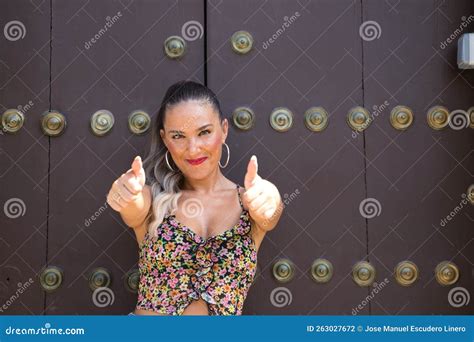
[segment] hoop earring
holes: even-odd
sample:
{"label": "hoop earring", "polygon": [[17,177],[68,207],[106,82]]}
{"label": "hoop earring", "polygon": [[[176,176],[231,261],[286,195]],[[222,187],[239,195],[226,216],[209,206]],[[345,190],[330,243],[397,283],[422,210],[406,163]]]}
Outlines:
{"label": "hoop earring", "polygon": [[228,167],[227,166],[229,162],[230,156],[230,151],[229,147],[225,142],[224,144],[227,150],[228,155],[227,158],[225,165],[222,165],[220,161],[219,162],[219,166],[222,168]]}
{"label": "hoop earring", "polygon": [[175,171],[171,166],[168,159],[168,151],[169,153],[168,149],[165,154],[165,158],[167,166],[169,170],[174,172]]}

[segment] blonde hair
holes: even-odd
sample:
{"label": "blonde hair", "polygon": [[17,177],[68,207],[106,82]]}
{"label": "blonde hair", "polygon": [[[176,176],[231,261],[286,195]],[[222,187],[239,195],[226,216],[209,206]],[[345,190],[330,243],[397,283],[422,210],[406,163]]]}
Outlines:
{"label": "blonde hair", "polygon": [[[152,143],[149,156],[144,160],[144,164],[148,166],[145,169],[147,176],[147,180],[150,179],[149,185],[150,185],[152,197],[151,209],[148,215],[147,219],[149,223],[148,227],[148,231],[151,236],[156,236],[156,229],[163,220],[167,213],[174,213],[177,208],[178,200],[181,195],[181,191],[180,183],[182,182],[183,176],[179,169],[172,171],[166,166],[165,155],[158,150],[158,145],[152,141]],[[149,177],[148,175],[154,175]]]}

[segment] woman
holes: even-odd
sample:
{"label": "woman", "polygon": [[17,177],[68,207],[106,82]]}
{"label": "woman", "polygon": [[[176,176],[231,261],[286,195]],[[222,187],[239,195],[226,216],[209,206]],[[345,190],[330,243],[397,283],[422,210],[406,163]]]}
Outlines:
{"label": "woman", "polygon": [[[120,214],[125,223],[134,230],[140,248],[139,257],[140,278],[137,305],[132,315],[240,315],[248,291],[255,275],[258,249],[266,233],[275,227],[281,215],[283,206],[279,192],[273,184],[259,176],[256,156],[251,156],[244,179],[245,190],[223,175],[220,168],[224,168],[229,164],[230,150],[225,142],[228,132],[228,121],[223,116],[216,95],[204,85],[190,81],[181,81],[171,86],[165,94],[154,124],[149,156],[144,160],[145,172],[139,155],[134,160],[130,169],[114,182],[107,197],[108,204]],[[225,163],[221,164],[223,145],[225,149]]]}

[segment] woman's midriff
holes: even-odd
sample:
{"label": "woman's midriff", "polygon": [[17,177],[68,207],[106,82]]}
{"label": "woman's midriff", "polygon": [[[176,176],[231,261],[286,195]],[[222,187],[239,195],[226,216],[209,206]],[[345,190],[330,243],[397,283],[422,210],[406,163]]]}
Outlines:
{"label": "woman's midriff", "polygon": [[[194,300],[186,307],[182,314],[183,315],[209,315],[208,305],[207,304],[203,299],[199,299],[198,301]],[[143,309],[135,308],[134,313],[137,315],[153,315],[166,316],[166,314],[159,313],[155,311]]]}
{"label": "woman's midriff", "polygon": [[141,309],[135,308],[134,313],[136,315],[151,315],[166,316],[166,314],[163,314],[150,310]]}

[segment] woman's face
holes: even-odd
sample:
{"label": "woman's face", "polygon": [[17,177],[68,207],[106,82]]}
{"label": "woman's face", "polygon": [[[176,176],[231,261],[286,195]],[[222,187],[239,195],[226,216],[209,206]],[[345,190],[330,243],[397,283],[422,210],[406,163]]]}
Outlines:
{"label": "woman's face", "polygon": [[215,171],[221,158],[222,146],[226,139],[228,131],[228,123],[226,118],[220,123],[218,114],[209,102],[203,101],[189,100],[177,104],[170,107],[166,112],[164,124],[164,129],[160,130],[160,135],[169,151],[174,162],[179,168],[186,178],[197,179],[201,179],[205,178]]}

